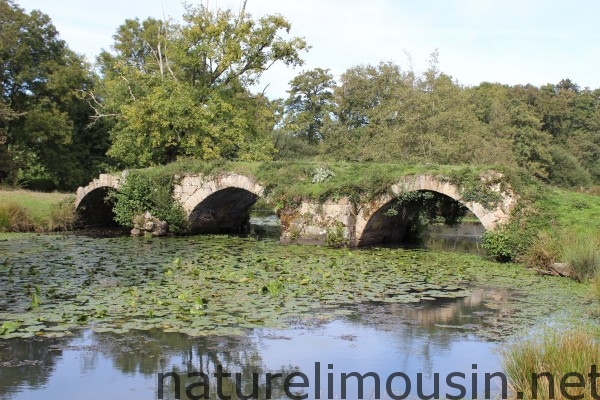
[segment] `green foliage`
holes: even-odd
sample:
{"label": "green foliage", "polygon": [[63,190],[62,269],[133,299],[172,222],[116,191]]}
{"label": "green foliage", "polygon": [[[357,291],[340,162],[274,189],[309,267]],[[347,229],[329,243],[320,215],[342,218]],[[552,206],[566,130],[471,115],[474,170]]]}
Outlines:
{"label": "green foliage", "polygon": [[33,222],[26,208],[14,202],[2,202],[0,205],[0,231],[25,232],[32,231],[34,227]]}
{"label": "green foliage", "polygon": [[389,217],[396,217],[399,213],[401,208],[403,217],[411,220],[409,224],[412,230],[416,233],[423,229],[427,225],[436,222],[442,219],[445,224],[450,225],[457,225],[467,213],[468,209],[454,200],[444,195],[438,193],[427,191],[412,191],[405,192],[396,197],[394,202],[389,209],[385,211],[385,215]]}
{"label": "green foliage", "polygon": [[323,128],[329,122],[334,109],[333,98],[333,87],[336,83],[328,70],[317,68],[316,69],[304,72],[294,78],[290,82],[289,98],[284,102],[285,112],[282,122],[282,130],[290,136],[299,138],[304,141],[313,145],[323,140],[324,136]]}
{"label": "green foliage", "polygon": [[276,63],[295,66],[303,64],[298,54],[308,46],[299,38],[285,39],[281,34],[290,30],[290,23],[278,15],[269,15],[254,20],[243,8],[240,13],[220,9],[213,11],[203,4],[197,7],[188,6],[182,25],[150,18],[144,21],[128,20],[119,29],[115,37],[115,54],[104,52],[99,58],[104,78],[101,90],[88,93],[89,98],[98,104],[97,117],[114,119],[115,124],[111,131],[112,145],[108,153],[126,167],[142,167],[164,164],[175,161],[180,157],[193,157],[205,160],[221,159],[262,160],[271,159],[275,150],[271,138],[277,106],[262,95],[252,95],[248,89],[258,82],[263,72]]}
{"label": "green foliage", "polygon": [[311,181],[313,183],[322,183],[335,176],[335,173],[332,171],[326,166],[322,165],[323,166],[319,166],[314,170]]}
{"label": "green foliage", "polygon": [[553,263],[561,261],[561,246],[560,239],[546,231],[541,231],[537,236],[531,245],[526,249],[525,254],[521,257],[521,261],[528,267],[530,267],[545,270]]}
{"label": "green foliage", "polygon": [[8,335],[15,331],[19,328],[21,324],[19,322],[15,321],[5,321],[0,327],[0,336],[3,335]]}
{"label": "green foliage", "polygon": [[61,200],[57,200],[55,196],[50,196],[46,199],[35,199],[35,194],[28,195],[29,192],[19,191],[18,194],[11,196],[9,191],[0,195],[0,212],[0,232],[27,232],[34,231],[38,232],[61,231],[72,229],[76,221],[76,216],[73,199],[70,197],[60,196]]}
{"label": "green foliage", "polygon": [[308,143],[300,138],[287,133],[282,132],[279,130],[273,133],[273,139],[276,152],[274,155],[274,160],[309,160],[318,154],[319,148],[316,146]]}
{"label": "green foliage", "polygon": [[411,71],[402,71],[400,67],[391,63],[382,63],[377,66],[360,66],[351,68],[342,74],[339,86],[334,89],[335,119],[325,127],[324,153],[336,159],[351,161],[403,162],[453,164],[482,162],[486,163],[495,162],[486,154],[494,148],[488,144],[489,140],[484,124],[479,121],[471,110],[468,93],[437,69],[437,55],[433,54],[431,67],[421,76],[417,76]]}
{"label": "green foliage", "polygon": [[567,188],[589,187],[592,181],[590,174],[586,169],[582,167],[579,161],[572,155],[566,152],[566,150],[555,146],[551,149],[552,163],[549,168],[549,181],[554,185]]}
{"label": "green foliage", "polygon": [[73,198],[70,197],[57,203],[51,207],[47,218],[46,229],[49,231],[64,231],[72,229],[76,225],[77,219],[77,214],[74,205]]}
{"label": "green foliage", "polygon": [[325,242],[327,246],[334,247],[345,247],[349,245],[349,241],[345,235],[344,224],[337,220],[333,228],[328,229],[326,233]]}
{"label": "green foliage", "polygon": [[93,168],[105,155],[107,130],[87,127],[93,110],[80,96],[81,91],[92,88],[95,78],[82,57],[73,53],[59,37],[56,29],[48,16],[36,10],[28,14],[11,1],[0,0],[0,25],[2,29],[2,40],[0,44],[0,81],[2,85],[0,104],[0,181],[14,183],[20,174],[29,182],[47,178],[59,189],[72,189],[91,179],[96,172]]}
{"label": "green foliage", "polygon": [[29,290],[31,301],[30,305],[29,306],[29,310],[35,309],[39,307],[42,303],[41,292],[39,285],[33,285]]}
{"label": "green foliage", "polygon": [[501,194],[491,188],[498,183],[505,184],[507,183],[500,174],[493,172],[487,173],[483,177],[481,171],[471,168],[464,168],[451,171],[449,175],[449,181],[461,188],[460,196],[465,201],[478,202],[488,209],[492,209],[496,207],[501,198]]}
{"label": "green foliage", "polygon": [[147,212],[168,223],[170,231],[176,233],[185,232],[187,224],[185,212],[172,196],[173,186],[173,176],[160,171],[146,170],[134,170],[128,174],[119,191],[110,192],[109,196],[114,202],[115,221],[124,227],[132,227],[134,218]]}
{"label": "green foliage", "polygon": [[482,238],[482,246],[490,257],[500,262],[507,262],[515,259],[516,255],[514,243],[514,238],[510,236],[507,230],[501,229],[490,231],[486,231]]}
{"label": "green foliage", "polygon": [[284,288],[284,284],[279,280],[270,280],[267,284],[262,286],[259,290],[260,293],[264,294],[268,294],[273,298],[279,297],[283,292]]}

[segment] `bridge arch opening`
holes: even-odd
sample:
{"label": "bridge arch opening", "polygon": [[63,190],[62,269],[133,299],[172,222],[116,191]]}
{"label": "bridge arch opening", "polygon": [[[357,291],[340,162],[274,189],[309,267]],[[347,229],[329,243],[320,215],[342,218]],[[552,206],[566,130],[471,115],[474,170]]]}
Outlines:
{"label": "bridge arch opening", "polygon": [[423,240],[424,232],[429,225],[442,223],[451,226],[455,226],[461,223],[463,217],[468,216],[478,220],[476,232],[484,232],[482,223],[467,206],[447,195],[439,192],[428,190],[416,190],[410,192],[406,192],[389,200],[370,216],[358,240],[358,246],[364,246],[380,244],[396,245],[401,244],[419,244]]}
{"label": "bridge arch opening", "polygon": [[114,188],[106,186],[96,188],[85,195],[76,207],[78,218],[78,225],[83,228],[93,228],[118,227],[119,225],[115,220],[115,215],[113,211],[114,203],[109,197],[109,193],[116,191]]}
{"label": "bridge arch opening", "polygon": [[190,232],[196,234],[245,234],[250,233],[250,208],[257,200],[259,196],[251,191],[245,189],[234,187],[229,187],[217,191],[211,194],[194,207],[189,217]]}

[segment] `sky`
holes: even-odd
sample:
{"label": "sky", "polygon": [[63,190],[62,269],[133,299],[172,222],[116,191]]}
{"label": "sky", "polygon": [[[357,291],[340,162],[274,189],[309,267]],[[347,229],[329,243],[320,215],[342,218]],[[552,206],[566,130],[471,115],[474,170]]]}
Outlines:
{"label": "sky", "polygon": [[[270,98],[287,97],[288,81],[303,71],[319,67],[330,69],[336,78],[350,67],[390,61],[421,74],[427,67],[430,56],[437,48],[440,70],[464,85],[473,86],[485,81],[507,84],[532,84],[538,86],[568,78],[582,87],[600,88],[600,52],[596,49],[600,39],[600,25],[597,21],[600,10],[600,1],[594,0],[260,0],[248,0],[247,9],[254,17],[278,13],[286,17],[293,25],[289,35],[303,37],[312,48],[302,56],[306,64],[295,69],[276,65],[264,75],[256,90],[265,92]],[[184,11],[182,0],[16,0],[18,5],[28,11],[38,9],[49,15],[60,33],[71,49],[93,61],[101,49],[110,49],[113,35],[125,19],[167,16],[179,21]],[[211,9],[217,7],[239,9],[242,0],[203,0]],[[199,4],[200,0],[186,0],[191,4]]]}

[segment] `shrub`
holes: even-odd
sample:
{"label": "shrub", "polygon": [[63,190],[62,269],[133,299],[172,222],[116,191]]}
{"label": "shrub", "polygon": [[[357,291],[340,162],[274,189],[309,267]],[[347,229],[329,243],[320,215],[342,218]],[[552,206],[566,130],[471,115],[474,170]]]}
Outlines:
{"label": "shrub", "polygon": [[592,182],[591,175],[586,169],[582,167],[578,160],[571,154],[562,149],[556,147],[551,150],[552,162],[549,167],[549,180],[552,184],[566,188],[579,187],[589,187]]}
{"label": "shrub", "polygon": [[344,247],[350,245],[348,240],[344,234],[344,225],[340,221],[336,221],[335,227],[327,230],[326,235],[325,241],[328,246],[335,247]]}
{"label": "shrub", "polygon": [[[592,334],[582,330],[573,330],[557,332],[545,332],[539,337],[533,338],[514,344],[501,352],[503,360],[503,367],[507,375],[510,387],[514,397],[519,392],[523,394],[523,399],[537,398],[542,399],[559,399],[566,398],[560,389],[560,380],[566,373],[577,372],[586,377],[592,365],[597,365],[600,352],[600,343]],[[588,384],[583,388],[567,387],[570,398],[592,399],[591,386],[587,380]],[[533,384],[532,373],[539,374],[547,372],[553,376],[553,386],[545,376],[536,378],[537,393],[532,393]]]}
{"label": "shrub", "polygon": [[500,230],[486,231],[482,237],[482,246],[486,251],[488,256],[500,262],[508,262],[514,259],[515,255],[511,241],[511,237],[504,230],[498,229]]}
{"label": "shrub", "polygon": [[45,177],[36,177],[25,181],[22,185],[23,188],[28,190],[46,192],[51,192],[57,189],[55,181],[53,179]]}
{"label": "shrub", "polygon": [[133,227],[133,217],[149,212],[154,216],[168,223],[169,230],[176,233],[185,232],[187,225],[187,219],[183,209],[172,196],[173,188],[173,177],[169,172],[162,174],[158,173],[152,174],[152,171],[147,170],[143,171],[131,171],[118,191],[112,192],[108,195],[114,202],[115,221],[124,227]]}

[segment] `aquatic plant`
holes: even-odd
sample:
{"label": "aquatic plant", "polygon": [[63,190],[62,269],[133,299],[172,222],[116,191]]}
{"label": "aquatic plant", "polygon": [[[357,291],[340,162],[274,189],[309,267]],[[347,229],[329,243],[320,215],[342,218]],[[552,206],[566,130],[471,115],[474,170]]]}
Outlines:
{"label": "aquatic plant", "polygon": [[281,246],[277,243],[246,238],[207,235],[175,238],[88,238],[83,236],[23,234],[0,241],[0,324],[11,321],[19,326],[13,331],[0,334],[1,338],[40,336],[57,337],[67,335],[75,329],[91,326],[96,331],[121,333],[136,329],[158,329],[196,336],[237,334],[248,328],[265,327],[285,327],[289,322],[319,317],[320,321],[335,318],[362,303],[389,304],[416,304],[443,299],[462,298],[469,295],[473,286],[485,286],[511,290],[510,300],[490,302],[485,306],[503,315],[499,319],[495,312],[483,316],[476,334],[497,339],[517,332],[551,313],[560,312],[579,320],[598,305],[589,306],[588,285],[559,278],[542,277],[515,264],[498,264],[465,254],[380,248],[353,250],[342,248],[310,247],[293,245]]}

